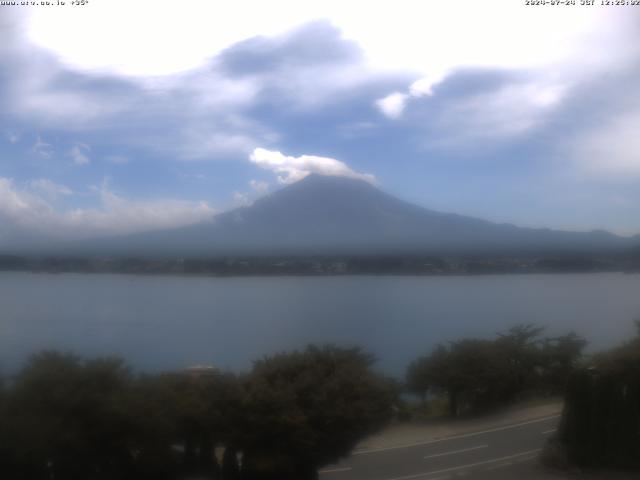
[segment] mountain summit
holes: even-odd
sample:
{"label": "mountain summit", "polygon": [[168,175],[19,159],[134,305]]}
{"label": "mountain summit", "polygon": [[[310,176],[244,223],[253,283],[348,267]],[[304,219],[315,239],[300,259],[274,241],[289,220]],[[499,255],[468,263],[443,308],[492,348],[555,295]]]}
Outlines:
{"label": "mountain summit", "polygon": [[217,215],[212,221],[182,228],[89,242],[84,246],[92,251],[107,254],[115,253],[188,256],[201,255],[289,255],[426,253],[434,254],[570,252],[580,253],[616,250],[631,245],[632,240],[601,231],[582,233],[516,227],[508,224],[498,224],[474,218],[433,211],[400,200],[363,181],[342,177],[310,175],[302,180],[257,200],[254,204]]}

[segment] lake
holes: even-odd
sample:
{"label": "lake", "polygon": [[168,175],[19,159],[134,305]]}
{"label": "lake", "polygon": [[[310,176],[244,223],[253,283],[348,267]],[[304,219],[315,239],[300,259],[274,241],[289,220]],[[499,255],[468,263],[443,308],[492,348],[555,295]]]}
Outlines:
{"label": "lake", "polygon": [[391,276],[227,278],[125,275],[0,273],[0,371],[14,372],[31,353],[47,348],[70,350],[83,355],[120,355],[138,370],[153,371],[178,368],[193,364],[211,364],[234,371],[249,370],[252,360],[277,351],[301,347],[309,343],[333,342],[342,345],[359,345],[378,356],[378,368],[387,374],[402,375],[408,363],[438,343],[466,336],[489,337],[518,323],[535,323],[546,326],[550,335],[574,330],[588,339],[592,350],[611,347],[634,334],[633,319],[640,318],[640,276],[619,273],[534,275],[397,277]]}

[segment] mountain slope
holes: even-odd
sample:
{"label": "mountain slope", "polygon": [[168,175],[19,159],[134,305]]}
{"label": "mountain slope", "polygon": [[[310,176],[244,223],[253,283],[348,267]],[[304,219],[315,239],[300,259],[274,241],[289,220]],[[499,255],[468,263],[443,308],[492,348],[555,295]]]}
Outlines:
{"label": "mountain slope", "polygon": [[473,253],[510,253],[563,252],[580,253],[619,250],[640,242],[637,238],[630,239],[599,231],[583,233],[524,228],[506,224],[499,224],[464,216],[436,212],[407,203],[387,194],[365,182],[346,178],[311,175],[303,180],[258,200],[253,205],[220,214],[212,221],[183,228],[82,243],[78,251],[106,254],[159,255],[189,256],[235,254],[324,254],[427,253],[450,254]]}

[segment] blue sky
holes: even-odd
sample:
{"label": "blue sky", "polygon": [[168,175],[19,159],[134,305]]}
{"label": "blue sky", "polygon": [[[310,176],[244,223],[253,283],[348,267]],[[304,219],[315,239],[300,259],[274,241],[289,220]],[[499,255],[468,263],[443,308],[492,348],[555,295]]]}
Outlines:
{"label": "blue sky", "polygon": [[236,1],[233,5],[207,1],[93,0],[84,6],[0,6],[0,246],[35,237],[78,238],[142,231],[190,224],[251,201],[313,172],[362,178],[397,196],[427,207],[521,225],[583,230],[602,228],[626,235],[640,232],[640,7],[528,7],[513,0],[440,2],[402,0],[377,2],[365,8],[361,2]]}

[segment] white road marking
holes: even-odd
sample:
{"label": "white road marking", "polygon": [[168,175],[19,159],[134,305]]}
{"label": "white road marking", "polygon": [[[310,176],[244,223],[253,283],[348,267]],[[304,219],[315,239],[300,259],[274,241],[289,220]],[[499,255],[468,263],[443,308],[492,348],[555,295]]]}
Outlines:
{"label": "white road marking", "polygon": [[535,449],[507,456],[469,464],[456,467],[452,467],[433,471],[398,477],[391,478],[386,480],[408,480],[431,476],[466,469],[498,462],[504,462],[516,458],[529,455],[540,452],[542,449]]}
{"label": "white road marking", "polygon": [[480,446],[476,446],[458,450],[440,453],[426,456],[422,458],[427,459],[439,457],[451,455],[485,448],[488,448],[488,445],[478,445]]}
{"label": "white road marking", "polygon": [[550,434],[556,432],[557,429],[555,428],[553,429],[552,429],[541,432],[542,435]]}
{"label": "white road marking", "polygon": [[322,474],[326,474],[333,473],[344,472],[352,470],[352,468],[350,467],[343,467],[341,468],[336,468],[321,470],[317,473]]}
{"label": "white road marking", "polygon": [[491,471],[510,466],[515,464],[522,463],[533,460],[537,458],[537,455],[531,455],[533,456],[529,456],[515,460],[508,461],[495,466],[489,467],[487,470]]}
{"label": "white road marking", "polygon": [[472,437],[488,433],[506,430],[537,423],[541,423],[553,419],[558,418],[562,415],[554,415],[552,416],[546,417],[501,427],[498,427],[481,431],[458,435],[437,439],[394,446],[369,449],[356,451],[352,452],[351,456],[375,453],[385,451],[394,450],[438,443],[453,440]]}

